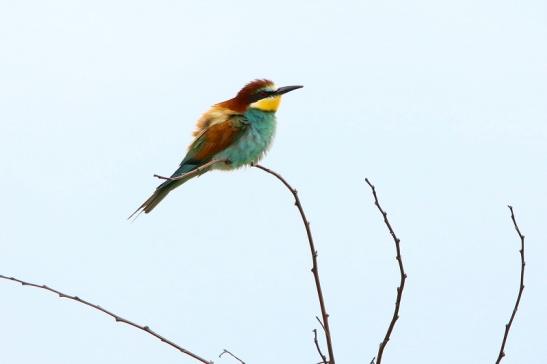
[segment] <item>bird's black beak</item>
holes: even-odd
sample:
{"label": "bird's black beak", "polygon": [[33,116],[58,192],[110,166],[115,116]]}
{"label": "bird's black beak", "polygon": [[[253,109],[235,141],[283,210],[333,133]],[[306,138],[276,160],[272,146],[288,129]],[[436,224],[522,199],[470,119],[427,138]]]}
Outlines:
{"label": "bird's black beak", "polygon": [[303,88],[303,86],[301,85],[296,85],[294,86],[287,86],[281,87],[274,91],[273,94],[275,96],[284,94],[297,89]]}

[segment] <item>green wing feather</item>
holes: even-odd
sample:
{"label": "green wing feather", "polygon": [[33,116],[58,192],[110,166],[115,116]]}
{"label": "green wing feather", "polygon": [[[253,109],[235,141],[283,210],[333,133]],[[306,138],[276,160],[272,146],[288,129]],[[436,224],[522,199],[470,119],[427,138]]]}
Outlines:
{"label": "green wing feather", "polygon": [[[237,114],[231,116],[224,122],[212,124],[203,130],[196,138],[189,147],[187,154],[180,164],[178,169],[170,176],[172,178],[181,176],[211,161],[214,155],[231,145],[241,137],[247,128],[248,124],[242,115]],[[168,194],[171,191],[195,176],[195,175],[175,181],[168,180],[159,185],[154,192],[128,219],[143,212],[148,213],[152,211]],[[208,169],[204,171],[198,175],[208,172]]]}

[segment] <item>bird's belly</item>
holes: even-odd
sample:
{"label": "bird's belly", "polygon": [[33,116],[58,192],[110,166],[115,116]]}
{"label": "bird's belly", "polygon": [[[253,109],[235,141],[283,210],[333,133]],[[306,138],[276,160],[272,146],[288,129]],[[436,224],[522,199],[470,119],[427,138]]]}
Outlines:
{"label": "bird's belly", "polygon": [[248,130],[232,145],[215,155],[214,159],[221,160],[229,160],[231,163],[227,165],[223,163],[215,165],[215,169],[234,169],[257,161],[261,159],[268,149],[272,140],[274,132],[273,127],[266,130],[250,126]]}

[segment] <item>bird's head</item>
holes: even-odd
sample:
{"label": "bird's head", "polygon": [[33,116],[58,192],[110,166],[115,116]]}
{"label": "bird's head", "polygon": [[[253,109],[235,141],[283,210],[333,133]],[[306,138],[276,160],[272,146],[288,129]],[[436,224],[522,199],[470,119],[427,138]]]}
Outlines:
{"label": "bird's head", "polygon": [[242,88],[234,98],[219,104],[233,110],[243,112],[248,108],[253,108],[267,112],[274,112],[278,110],[282,95],[289,92],[304,87],[299,85],[293,86],[276,87],[272,81],[264,79],[259,79],[250,82]]}

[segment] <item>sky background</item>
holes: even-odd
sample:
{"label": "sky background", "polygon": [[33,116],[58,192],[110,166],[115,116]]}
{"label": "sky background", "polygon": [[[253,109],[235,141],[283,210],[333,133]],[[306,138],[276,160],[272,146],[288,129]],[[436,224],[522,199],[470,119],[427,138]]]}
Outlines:
{"label": "sky background", "polygon": [[[338,363],[370,363],[392,315],[399,275],[393,245],[363,178],[370,177],[399,237],[408,278],[398,323],[384,355],[384,363],[494,363],[517,292],[520,266],[519,243],[506,204],[512,204],[526,240],[526,289],[508,341],[504,363],[546,363],[547,351],[547,1],[316,1],[312,2],[202,1],[0,1],[0,153],[2,204],[0,211],[0,273],[50,286],[87,299],[154,330],[202,356],[225,364],[234,360],[216,357],[226,347],[249,363],[318,363],[312,334],[319,311],[304,228],[287,190],[274,178],[257,169],[210,173],[188,183],[173,193],[152,213],[130,223],[126,219],[159,184],[152,174],[171,174],[183,157],[197,118],[212,104],[232,97],[242,85],[255,78],[271,78],[279,85],[303,84],[305,88],[286,95],[279,111],[276,141],[263,164],[281,173],[298,189],[313,230]],[[0,363],[197,363],[150,336],[80,304],[34,289],[0,280]]]}

